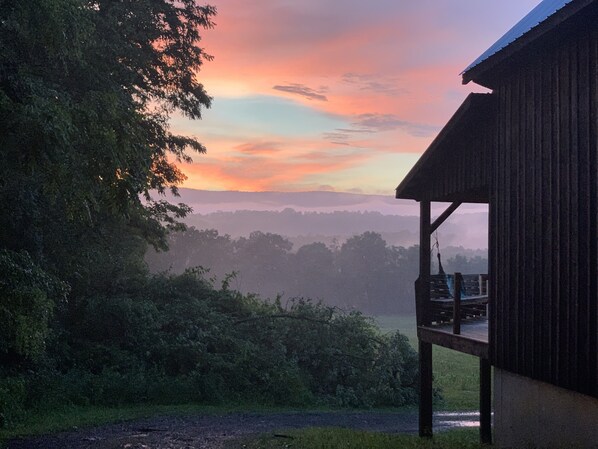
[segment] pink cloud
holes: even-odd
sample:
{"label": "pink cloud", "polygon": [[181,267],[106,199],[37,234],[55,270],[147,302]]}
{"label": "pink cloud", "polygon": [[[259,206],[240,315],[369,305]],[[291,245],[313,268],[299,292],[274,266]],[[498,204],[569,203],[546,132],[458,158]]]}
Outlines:
{"label": "pink cloud", "polygon": [[254,142],[252,143],[245,143],[235,146],[234,149],[242,153],[254,155],[269,155],[277,153],[281,151],[280,143],[274,142]]}
{"label": "pink cloud", "polygon": [[294,156],[288,157],[266,157],[262,155],[227,155],[216,158],[203,156],[191,164],[183,164],[182,169],[190,177],[185,187],[206,188],[210,185],[218,185],[221,189],[234,190],[289,190],[290,185],[302,186],[306,188],[311,185],[308,178],[314,175],[338,171],[357,166],[366,159],[366,155],[356,152],[312,151],[305,153],[300,152]]}
{"label": "pink cloud", "polygon": [[[273,130],[269,135],[258,135],[232,119],[221,124],[218,135],[201,132],[201,123],[197,124],[197,135],[208,146],[208,156],[198,156],[196,163],[181,167],[189,176],[186,186],[248,190],[287,189],[324,185],[336,188],[335,182],[321,179],[328,173],[336,182],[345,170],[367,163],[382,154],[422,153],[473,87],[460,85],[459,72],[535,4],[538,0],[510,0],[503,2],[483,2],[472,0],[399,2],[387,0],[364,2],[349,0],[254,0],[250,5],[244,0],[212,0],[219,12],[215,29],[204,33],[204,47],[216,59],[205,66],[199,76],[218,102],[219,96],[242,98],[249,95],[279,96],[299,102],[313,109],[314,113],[329,114],[345,121],[347,125],[308,133],[300,139]],[[380,178],[380,184],[395,186],[400,179]],[[312,183],[317,176],[321,183]]]}

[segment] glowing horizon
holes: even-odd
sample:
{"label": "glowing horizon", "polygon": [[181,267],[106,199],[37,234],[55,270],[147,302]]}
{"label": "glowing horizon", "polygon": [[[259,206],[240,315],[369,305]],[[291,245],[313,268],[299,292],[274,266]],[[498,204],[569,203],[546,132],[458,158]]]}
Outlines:
{"label": "glowing horizon", "polygon": [[219,9],[215,29],[204,32],[204,48],[216,58],[207,63],[198,75],[210,95],[214,97],[213,107],[204,112],[202,121],[191,122],[177,115],[172,121],[173,131],[198,137],[208,150],[207,155],[195,155],[193,163],[180,166],[188,177],[183,187],[211,190],[278,191],[325,190],[389,194],[410,169],[469,92],[484,90],[474,85],[463,86],[457,74],[537,4],[537,0],[496,2],[473,0],[442,2],[423,0],[417,2],[378,0],[367,4],[353,0],[306,0],[299,3],[289,0],[259,0],[250,6],[240,0],[215,0],[211,2]]}

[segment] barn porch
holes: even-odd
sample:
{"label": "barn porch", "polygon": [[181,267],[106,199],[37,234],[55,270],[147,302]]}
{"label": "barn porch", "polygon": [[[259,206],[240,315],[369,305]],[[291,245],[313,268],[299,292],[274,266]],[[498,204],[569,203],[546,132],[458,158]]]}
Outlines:
{"label": "barn porch", "polygon": [[[422,316],[421,325],[418,325],[418,338],[427,342],[483,358],[488,359],[488,340],[489,280],[487,274],[463,274],[459,273],[449,274],[440,273],[435,275],[430,275],[427,288],[418,286],[416,290],[421,307],[419,311]],[[429,289],[429,294],[422,298],[421,288]]]}
{"label": "barn porch", "polygon": [[[396,198],[417,200],[420,206],[420,252],[419,275],[415,285],[416,297],[416,311],[420,372],[420,391],[419,430],[420,436],[432,436],[433,395],[432,378],[432,345],[438,345],[478,357],[480,366],[480,438],[483,443],[491,443],[491,374],[489,332],[492,322],[492,280],[486,275],[469,275],[458,273],[443,277],[431,274],[431,236],[463,203],[490,204],[490,161],[495,135],[494,125],[495,107],[494,98],[489,94],[470,94],[441,131],[396,190]],[[448,203],[447,208],[433,220],[431,215],[433,203]],[[476,293],[467,288],[471,283],[479,285]]]}
{"label": "barn porch", "polygon": [[[433,356],[432,345],[436,345],[479,357],[480,415],[480,439],[482,443],[490,444],[492,440],[492,403],[489,328],[492,308],[490,280],[486,274],[466,275],[457,272],[452,275],[431,275],[431,235],[462,203],[454,202],[432,223],[431,218],[431,201],[423,200],[420,203],[420,263],[419,276],[415,284],[416,300],[416,312],[419,358],[420,378],[419,432],[422,437],[432,436],[433,398]],[[478,284],[477,291],[473,291],[471,284]],[[443,281],[452,279],[452,283]]]}

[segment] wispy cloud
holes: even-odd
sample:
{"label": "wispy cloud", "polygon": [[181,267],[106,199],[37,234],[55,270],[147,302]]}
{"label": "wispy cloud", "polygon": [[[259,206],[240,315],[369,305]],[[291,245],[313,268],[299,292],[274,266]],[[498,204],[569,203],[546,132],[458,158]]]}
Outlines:
{"label": "wispy cloud", "polygon": [[345,145],[345,146],[349,145],[349,136],[347,133],[341,132],[328,132],[323,134],[323,138],[331,143],[335,144],[336,145]]}
{"label": "wispy cloud", "polygon": [[353,123],[354,126],[361,130],[379,132],[397,130],[402,130],[413,136],[420,137],[428,137],[434,135],[438,130],[437,126],[415,123],[403,120],[396,115],[391,114],[366,113],[357,115]]}
{"label": "wispy cloud", "polygon": [[329,99],[323,94],[327,91],[327,87],[322,87],[316,90],[307,86],[303,84],[296,83],[292,83],[287,85],[274,85],[272,89],[301,96],[309,100],[326,101]]}
{"label": "wispy cloud", "polygon": [[348,134],[369,134],[374,132],[373,130],[369,129],[358,129],[342,128],[338,128],[337,131]]}
{"label": "wispy cloud", "polygon": [[344,74],[342,77],[342,82],[356,86],[359,90],[384,94],[392,96],[397,96],[407,94],[409,91],[405,88],[398,86],[399,82],[397,78],[391,78],[386,76],[371,74],[361,74],[349,72]]}
{"label": "wispy cloud", "polygon": [[254,142],[250,143],[246,143],[235,146],[234,149],[240,152],[245,154],[258,155],[271,155],[277,153],[281,151],[281,144],[276,142]]}

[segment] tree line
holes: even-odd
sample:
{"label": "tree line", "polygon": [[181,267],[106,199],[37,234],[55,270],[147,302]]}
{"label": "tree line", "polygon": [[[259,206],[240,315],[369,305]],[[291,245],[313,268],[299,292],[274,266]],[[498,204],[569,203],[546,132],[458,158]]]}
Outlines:
{"label": "tree line", "polygon": [[[247,237],[232,238],[213,229],[199,230],[192,227],[185,231],[171,234],[168,239],[169,252],[151,251],[146,254],[146,260],[151,271],[181,273],[192,267],[203,267],[214,280],[228,279],[233,287],[245,293],[256,293],[266,298],[281,296],[282,300],[299,297],[311,298],[347,311],[354,310],[376,315],[406,313],[414,313],[414,282],[418,275],[419,263],[419,246],[404,247],[389,245],[379,233],[369,231],[348,238],[345,242],[329,245],[319,242],[303,245],[294,252],[292,243],[281,235],[258,231],[253,232]],[[487,273],[487,259],[478,256],[470,257],[458,254],[442,263],[447,272]]]}

